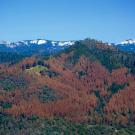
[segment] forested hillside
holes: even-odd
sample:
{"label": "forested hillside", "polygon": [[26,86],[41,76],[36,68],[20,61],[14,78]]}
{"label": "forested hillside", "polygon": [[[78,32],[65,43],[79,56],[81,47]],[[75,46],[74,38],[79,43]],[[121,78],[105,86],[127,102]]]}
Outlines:
{"label": "forested hillside", "polygon": [[[117,49],[102,42],[91,39],[86,39],[81,41],[77,41],[74,45],[68,48],[56,55],[46,57],[42,56],[31,56],[26,58],[18,56],[4,57],[2,53],[0,57],[1,62],[0,67],[0,134],[28,134],[30,133],[35,134],[49,134],[47,135],[55,134],[88,135],[131,135],[135,133],[135,97],[135,57],[134,53],[129,53],[120,51]],[[11,62],[14,57],[16,62]]]}
{"label": "forested hillside", "polygon": [[27,56],[28,55],[21,55],[17,53],[7,52],[0,52],[0,64],[3,63],[15,63],[21,60]]}

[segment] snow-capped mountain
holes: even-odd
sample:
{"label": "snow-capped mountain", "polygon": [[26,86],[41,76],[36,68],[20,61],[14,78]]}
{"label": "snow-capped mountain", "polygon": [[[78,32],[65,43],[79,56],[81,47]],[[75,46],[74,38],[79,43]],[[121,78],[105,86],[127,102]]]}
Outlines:
{"label": "snow-capped mountain", "polygon": [[58,41],[46,40],[42,39],[38,39],[36,40],[25,40],[14,42],[0,41],[0,51],[5,52],[14,52],[23,53],[30,54],[41,53],[39,54],[43,53],[47,54],[52,53],[56,53],[64,49],[69,46],[73,45],[76,42],[74,41]]}
{"label": "snow-capped mountain", "polygon": [[[46,54],[44,55],[53,54],[59,52],[64,49],[68,47],[73,45],[76,42],[74,41],[57,41],[41,39],[37,39],[35,40],[24,40],[15,42],[1,41],[0,42],[0,52],[17,52],[17,53],[30,55],[35,54]],[[111,45],[121,50],[131,52],[135,52],[135,40],[129,39],[127,40],[120,42],[122,43],[114,44],[109,44],[107,45]]]}
{"label": "snow-capped mountain", "polygon": [[121,50],[131,52],[135,52],[135,40],[131,39],[127,39],[129,40],[122,41],[121,43],[116,44],[116,47],[120,49]]}
{"label": "snow-capped mountain", "polygon": [[75,41],[54,41],[39,39],[35,40],[24,40],[16,42],[1,41],[0,42],[1,45],[4,45],[10,48],[15,48],[21,46],[25,46],[40,45],[45,45],[49,44],[53,46],[68,46],[73,45]]}
{"label": "snow-capped mountain", "polygon": [[135,46],[135,40],[129,39],[130,40],[126,40],[120,43],[120,44],[125,45],[134,44]]}

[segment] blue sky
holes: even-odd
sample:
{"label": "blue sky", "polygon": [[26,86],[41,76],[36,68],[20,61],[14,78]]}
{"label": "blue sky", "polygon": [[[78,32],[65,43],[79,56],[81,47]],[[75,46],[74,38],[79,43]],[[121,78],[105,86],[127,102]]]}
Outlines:
{"label": "blue sky", "polygon": [[89,37],[94,38],[105,41],[112,42],[119,42],[123,40],[131,38],[135,39],[135,0],[0,0],[0,40],[5,40],[14,41],[26,39],[35,39],[40,38],[58,40],[74,40],[83,39]]}

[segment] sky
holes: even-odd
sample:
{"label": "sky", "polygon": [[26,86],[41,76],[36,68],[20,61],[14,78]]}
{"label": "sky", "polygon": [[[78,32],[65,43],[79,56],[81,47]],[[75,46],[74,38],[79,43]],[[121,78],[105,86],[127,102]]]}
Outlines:
{"label": "sky", "polygon": [[105,42],[117,43],[122,41],[126,39],[135,39],[135,0],[0,0],[0,40],[14,41],[30,39],[38,39],[61,40],[78,40],[88,38],[94,38],[98,40],[101,40]]}

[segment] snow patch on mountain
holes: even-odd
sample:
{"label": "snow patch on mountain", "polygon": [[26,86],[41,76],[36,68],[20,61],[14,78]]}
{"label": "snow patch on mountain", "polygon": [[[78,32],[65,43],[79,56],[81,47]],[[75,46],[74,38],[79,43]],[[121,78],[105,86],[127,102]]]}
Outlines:
{"label": "snow patch on mountain", "polygon": [[50,42],[52,43],[52,46],[56,46],[57,42],[55,41]]}
{"label": "snow patch on mountain", "polygon": [[41,39],[36,39],[38,40],[24,40],[16,42],[10,42],[4,41],[0,41],[0,44],[4,45],[9,48],[15,48],[21,46],[25,46],[40,45],[48,45],[52,46],[50,45],[55,46],[62,46],[60,47],[65,46],[70,46],[74,44],[76,42],[74,41],[53,41]]}
{"label": "snow patch on mountain", "polygon": [[74,42],[68,41],[64,42],[59,42],[59,46],[63,46],[72,45],[74,44]]}
{"label": "snow patch on mountain", "polygon": [[38,44],[39,45],[46,44],[48,42],[45,40],[31,40],[30,43],[33,44]]}
{"label": "snow patch on mountain", "polygon": [[129,39],[130,40],[126,40],[118,44],[124,45],[135,44],[135,40]]}

